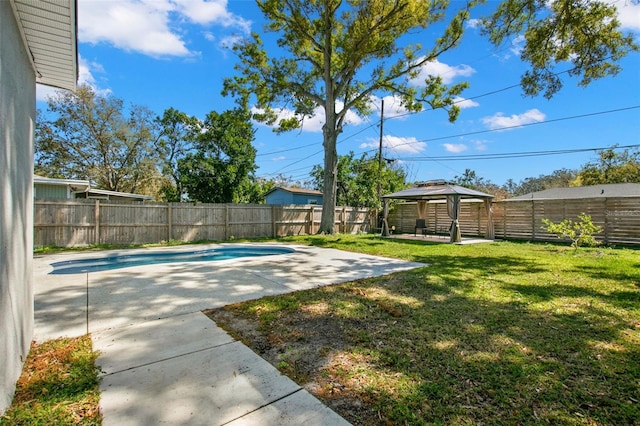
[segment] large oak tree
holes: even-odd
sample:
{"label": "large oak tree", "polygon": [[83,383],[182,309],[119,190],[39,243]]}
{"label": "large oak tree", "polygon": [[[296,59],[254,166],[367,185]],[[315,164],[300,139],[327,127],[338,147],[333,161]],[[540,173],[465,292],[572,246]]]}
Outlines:
{"label": "large oak tree", "polygon": [[228,203],[240,201],[244,195],[243,191],[250,185],[255,169],[255,159],[256,151],[252,144],[255,132],[246,112],[239,109],[221,112],[211,111],[200,125],[200,130],[193,143],[193,150],[177,161],[177,170],[180,177],[181,187],[187,192],[189,200],[211,203]]}
{"label": "large oak tree", "polygon": [[[446,109],[452,122],[460,113],[453,100],[467,87],[465,83],[447,86],[440,77],[428,76],[422,88],[412,84],[424,65],[459,44],[470,9],[483,1],[471,0],[465,3],[438,0],[258,0],[258,5],[268,22],[266,29],[278,34],[278,50],[269,54],[258,33],[234,47],[239,59],[236,76],[226,79],[223,94],[235,95],[245,109],[254,106],[254,118],[275,126],[279,132],[300,127],[305,118],[312,116],[318,107],[324,111],[323,139],[324,153],[324,201],[320,232],[333,233],[337,182],[337,139],[342,131],[348,110],[363,115],[371,113],[370,97],[393,94],[401,99],[405,108],[414,112],[426,107]],[[636,48],[631,38],[621,35],[613,6],[597,0],[506,0],[501,3],[494,14],[486,20],[486,32],[492,42],[499,44],[509,37],[522,33],[526,41],[522,59],[532,64],[531,71],[522,77],[525,92],[533,95],[543,91],[548,98],[560,89],[561,83],[555,72],[556,64],[569,61],[575,64],[570,74],[581,77],[580,84],[586,85],[593,79],[616,73],[619,69],[615,63],[630,50]],[[444,22],[442,33],[423,45],[407,43],[404,36]],[[276,113],[284,107],[294,109],[296,116],[281,120]],[[460,11],[451,10],[462,5]]]}
{"label": "large oak tree", "polygon": [[152,142],[156,137],[153,122],[153,112],[142,106],[132,106],[127,113],[124,108],[124,100],[111,96],[103,96],[95,93],[91,87],[83,84],[75,92],[59,91],[48,100],[47,113],[39,113],[36,125],[35,150],[35,172],[49,177],[87,179],[97,188],[125,192],[146,192],[142,189],[158,178],[156,163],[156,154],[152,148]]}

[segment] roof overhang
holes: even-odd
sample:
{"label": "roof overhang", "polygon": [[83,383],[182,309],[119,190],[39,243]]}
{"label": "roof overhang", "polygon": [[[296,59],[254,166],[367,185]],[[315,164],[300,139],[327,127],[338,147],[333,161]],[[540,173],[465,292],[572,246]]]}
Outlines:
{"label": "roof overhang", "polygon": [[144,201],[150,201],[155,198],[152,196],[130,193],[106,190],[96,189],[89,189],[86,191],[89,197],[96,196],[114,197],[125,198]]}
{"label": "roof overhang", "polygon": [[321,196],[324,194],[320,191],[300,188],[280,187],[274,187],[264,195],[268,195],[276,191],[280,190],[288,192],[295,194],[299,194],[310,195]]}
{"label": "roof overhang", "polygon": [[68,90],[75,90],[78,77],[77,42],[77,5],[76,0],[9,0],[15,15],[25,47],[30,54],[36,78],[36,83]]}
{"label": "roof overhang", "polygon": [[90,182],[87,180],[65,179],[48,178],[40,176],[34,175],[33,180],[34,184],[42,184],[62,186],[67,186],[72,188],[76,192],[86,192],[90,187]]}
{"label": "roof overhang", "polygon": [[457,196],[461,198],[482,199],[492,199],[493,195],[474,190],[443,181],[433,181],[433,183],[429,183],[411,188],[401,191],[383,196],[383,198],[389,199],[422,200],[432,200],[445,199],[451,196]]}

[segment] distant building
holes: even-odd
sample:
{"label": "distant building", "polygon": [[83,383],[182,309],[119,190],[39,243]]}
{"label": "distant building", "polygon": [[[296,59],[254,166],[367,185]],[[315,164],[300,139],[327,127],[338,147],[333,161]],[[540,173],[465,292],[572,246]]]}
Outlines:
{"label": "distant building", "polygon": [[620,183],[618,184],[604,184],[587,186],[558,188],[553,188],[541,191],[530,193],[516,197],[510,198],[504,201],[546,200],[580,199],[589,198],[608,198],[631,197],[640,197],[640,183]]}
{"label": "distant building", "polygon": [[321,191],[297,188],[292,188],[278,187],[273,189],[266,194],[266,204],[276,204],[280,205],[285,204],[315,205],[314,204],[322,205],[323,201],[323,195]]}
{"label": "distant building", "polygon": [[95,199],[125,201],[152,201],[154,197],[145,195],[104,190],[96,189],[91,188],[88,180],[61,179],[49,178],[38,176],[34,176],[34,198],[39,199]]}
{"label": "distant building", "polygon": [[76,192],[86,192],[90,187],[90,182],[87,180],[62,179],[48,178],[34,175],[34,198],[39,199],[47,198],[50,199],[73,199]]}

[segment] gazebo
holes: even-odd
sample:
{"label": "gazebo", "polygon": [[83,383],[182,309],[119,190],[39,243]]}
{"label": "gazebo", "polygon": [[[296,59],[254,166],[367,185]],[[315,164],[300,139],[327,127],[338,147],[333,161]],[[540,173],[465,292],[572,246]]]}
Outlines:
{"label": "gazebo", "polygon": [[450,243],[461,242],[461,233],[458,219],[461,199],[478,199],[483,200],[487,213],[487,227],[485,235],[485,239],[494,239],[494,233],[491,200],[493,196],[489,194],[467,188],[442,180],[434,180],[417,184],[415,187],[383,196],[384,205],[382,231],[382,236],[389,236],[389,230],[388,222],[389,204],[389,199],[400,199],[417,201],[418,219],[425,219],[427,209],[426,206],[428,201],[446,199],[447,203],[447,212],[452,221],[450,229]]}

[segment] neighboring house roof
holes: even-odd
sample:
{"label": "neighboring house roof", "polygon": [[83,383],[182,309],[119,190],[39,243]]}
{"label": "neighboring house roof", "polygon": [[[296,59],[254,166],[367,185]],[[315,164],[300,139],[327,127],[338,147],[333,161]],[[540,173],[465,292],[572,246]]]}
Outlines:
{"label": "neighboring house roof", "polygon": [[87,191],[90,187],[90,182],[87,180],[63,179],[50,178],[34,175],[34,184],[58,185],[63,186],[67,186],[71,187],[71,190],[75,192],[83,192]]}
{"label": "neighboring house roof", "polygon": [[[105,190],[97,189],[91,189],[89,180],[62,179],[42,177],[43,176],[34,175],[34,185],[37,184],[52,185],[69,187],[74,194],[76,194],[76,198],[109,198],[113,197],[144,201],[153,200],[153,196]],[[79,197],[77,196],[84,193],[85,197]]]}
{"label": "neighboring house roof", "polygon": [[318,195],[323,195],[322,191],[306,189],[298,188],[280,187],[276,187],[272,189],[265,195],[268,195],[278,190],[281,190],[296,194]]}
{"label": "neighboring house roof", "polygon": [[586,186],[561,188],[554,188],[527,194],[507,199],[506,201],[541,200],[566,199],[597,198],[628,197],[640,197],[640,183],[622,183],[618,184],[606,184]]}
{"label": "neighboring house roof", "polygon": [[383,198],[417,200],[425,200],[442,199],[452,195],[458,195],[462,198],[493,198],[493,195],[470,189],[442,180],[435,180],[422,183],[412,188],[383,196]]}
{"label": "neighboring house roof", "polygon": [[78,77],[77,54],[77,5],[75,0],[40,1],[26,0],[10,0],[20,31],[25,46],[31,57],[37,83],[69,90],[75,90]]}
{"label": "neighboring house roof", "polygon": [[146,201],[144,200],[150,201],[154,199],[154,197],[145,195],[113,191],[96,189],[90,189],[86,191],[87,195],[87,198],[96,198],[100,197],[111,198],[111,197],[124,198],[135,200]]}

